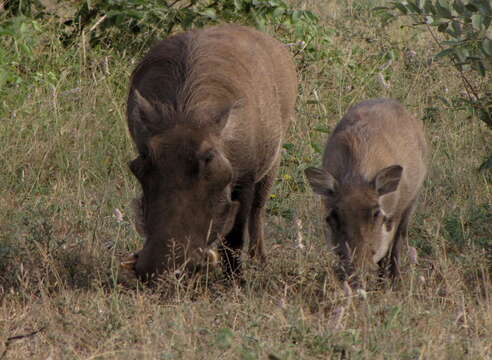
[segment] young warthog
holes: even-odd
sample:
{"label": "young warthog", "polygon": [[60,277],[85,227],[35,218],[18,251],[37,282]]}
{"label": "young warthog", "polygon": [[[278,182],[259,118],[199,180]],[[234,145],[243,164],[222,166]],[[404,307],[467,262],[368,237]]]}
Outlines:
{"label": "young warthog", "polygon": [[138,157],[130,163],[130,169],[142,185],[143,197],[136,202],[140,219],[138,228],[146,239],[143,249],[122,264],[132,269],[141,278],[182,267],[197,269],[209,255],[215,262],[218,258],[213,246],[220,242],[219,252],[228,275],[239,276],[241,272],[240,255],[245,236],[249,232],[249,254],[264,259],[263,236],[263,216],[265,203],[276,174],[283,138],[289,122],[293,119],[297,88],[296,70],[291,56],[285,46],[271,37],[251,28],[234,25],[222,25],[175,35],[155,45],[136,68],[132,76],[127,109],[129,131],[139,153]]}
{"label": "young warthog", "polygon": [[[328,231],[327,236],[330,244],[340,257],[344,276],[353,277],[357,268],[361,269],[369,265],[377,265],[385,273],[389,272],[394,277],[399,277],[399,256],[402,243],[406,241],[408,224],[416,203],[419,192],[426,176],[427,148],[422,122],[411,116],[398,101],[387,99],[376,99],[362,102],[352,107],[339,123],[327,142],[323,158],[323,169],[307,168],[305,173],[314,192],[323,196]],[[353,281],[357,283],[355,275]]]}

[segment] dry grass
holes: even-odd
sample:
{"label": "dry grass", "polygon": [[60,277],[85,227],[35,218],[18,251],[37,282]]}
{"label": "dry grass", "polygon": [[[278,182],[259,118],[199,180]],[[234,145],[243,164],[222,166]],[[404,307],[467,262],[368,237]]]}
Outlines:
{"label": "dry grass", "polygon": [[[383,30],[369,10],[371,2],[359,1],[298,1],[299,5],[317,9],[331,35],[323,45],[329,56],[321,62],[305,63],[301,52],[297,58],[302,67],[297,123],[293,124],[279,177],[270,203],[267,227],[269,262],[264,269],[247,263],[245,289],[225,288],[215,272],[191,284],[178,281],[152,289],[140,286],[128,287],[118,281],[118,258],[142,245],[133,227],[129,203],[139,190],[125,163],[134,155],[125,126],[124,105],[129,74],[134,65],[127,57],[100,50],[90,50],[83,44],[63,51],[51,26],[30,35],[36,43],[30,56],[16,51],[21,83],[0,91],[0,168],[0,359],[267,359],[473,359],[492,359],[492,284],[490,279],[492,248],[492,174],[476,170],[482,159],[492,151],[491,132],[465,112],[444,104],[442,97],[452,104],[461,96],[461,85],[452,67],[429,61],[436,50],[426,35],[396,25]],[[305,186],[302,170],[310,164],[319,164],[320,156],[316,149],[325,141],[326,133],[315,128],[332,129],[349,106],[368,97],[395,96],[425,121],[432,150],[431,169],[409,237],[421,256],[416,266],[403,259],[404,278],[399,288],[369,290],[366,297],[348,291],[336,281],[331,266],[335,259],[323,243],[318,200]],[[302,221],[303,248],[298,248],[296,220]],[[124,218],[120,222],[113,213],[120,208]],[[382,72],[388,87],[378,78]],[[392,55],[393,61],[381,71]],[[163,289],[173,288],[172,296]]]}

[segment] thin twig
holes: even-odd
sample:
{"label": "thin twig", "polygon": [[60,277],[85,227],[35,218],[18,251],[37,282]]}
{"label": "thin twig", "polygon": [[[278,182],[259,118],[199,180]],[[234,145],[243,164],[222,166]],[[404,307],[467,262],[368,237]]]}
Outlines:
{"label": "thin twig", "polygon": [[105,15],[104,15],[89,29],[89,33],[96,29],[98,25],[99,26],[107,17],[106,13]]}
{"label": "thin twig", "polygon": [[0,356],[0,360],[4,358],[8,350],[9,345],[14,341],[34,336],[43,331],[47,328],[44,326],[40,328],[39,329],[27,334],[18,335],[7,338],[6,342],[5,343],[5,348],[3,352]]}
{"label": "thin twig", "polygon": [[[458,67],[458,65],[456,61],[452,56],[451,58],[451,62],[452,60],[453,64],[458,71],[467,91],[467,94],[470,100],[474,99],[473,98],[470,94],[471,92],[475,99],[479,99],[478,93],[476,92],[474,88],[464,74],[462,69]],[[427,29],[431,35],[433,39],[442,51],[444,48],[438,40],[432,29],[429,25],[430,24],[425,23],[425,25]]]}
{"label": "thin twig", "polygon": [[294,52],[293,56],[296,57],[302,52],[306,49],[309,44],[308,42],[302,41],[300,42],[298,42],[294,45],[301,45],[296,52]]}
{"label": "thin twig", "polygon": [[175,6],[178,2],[183,1],[181,0],[176,0],[169,5],[166,6],[169,8],[171,8]]}

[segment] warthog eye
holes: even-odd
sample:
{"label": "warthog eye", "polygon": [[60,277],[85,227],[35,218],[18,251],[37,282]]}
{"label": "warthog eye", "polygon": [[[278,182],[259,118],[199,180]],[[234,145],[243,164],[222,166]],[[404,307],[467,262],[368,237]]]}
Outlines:
{"label": "warthog eye", "polygon": [[129,163],[129,167],[132,173],[139,179],[140,179],[144,176],[148,169],[148,163],[147,158],[141,155]]}
{"label": "warthog eye", "polygon": [[386,227],[386,231],[389,232],[391,231],[393,227],[393,223],[392,219],[385,219],[385,223],[384,221]]}
{"label": "warthog eye", "polygon": [[382,214],[380,209],[378,208],[374,208],[376,209],[373,209],[372,213],[372,217],[375,222],[380,216]]}
{"label": "warthog eye", "polygon": [[203,160],[205,164],[207,164],[211,162],[214,158],[215,155],[213,151],[209,151],[203,156]]}
{"label": "warthog eye", "polygon": [[338,214],[335,210],[331,210],[325,220],[327,220],[326,221],[332,229],[334,231],[338,231],[340,228],[340,220]]}

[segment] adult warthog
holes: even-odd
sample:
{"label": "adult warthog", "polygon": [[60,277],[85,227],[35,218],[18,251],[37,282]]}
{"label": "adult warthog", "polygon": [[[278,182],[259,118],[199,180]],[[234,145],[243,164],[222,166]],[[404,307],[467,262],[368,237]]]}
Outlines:
{"label": "adult warthog", "polygon": [[[399,259],[401,245],[406,241],[408,225],[427,171],[427,148],[422,121],[418,120],[407,112],[401,104],[391,99],[376,99],[362,102],[350,109],[337,126],[327,142],[324,154],[322,169],[308,168],[305,172],[314,192],[323,196],[329,241],[340,257],[344,276],[352,277],[356,271],[369,265],[377,265],[385,273],[399,278]],[[358,283],[357,277],[353,276],[353,282]]]}
{"label": "adult warthog", "polygon": [[141,184],[143,195],[136,201],[138,215],[137,228],[145,237],[144,248],[124,262],[125,267],[130,268],[141,278],[180,268],[195,269],[206,262],[207,257],[216,262],[217,254],[213,248],[217,244],[227,274],[234,277],[241,274],[240,256],[245,238],[249,232],[249,254],[265,259],[263,232],[264,207],[278,167],[282,143],[288,124],[293,119],[297,88],[296,70],[291,56],[285,46],[268,35],[251,28],[235,25],[223,25],[179,34],[157,43],[138,65],[132,75],[127,110],[129,131],[139,153],[138,157],[130,163],[130,168]]}

